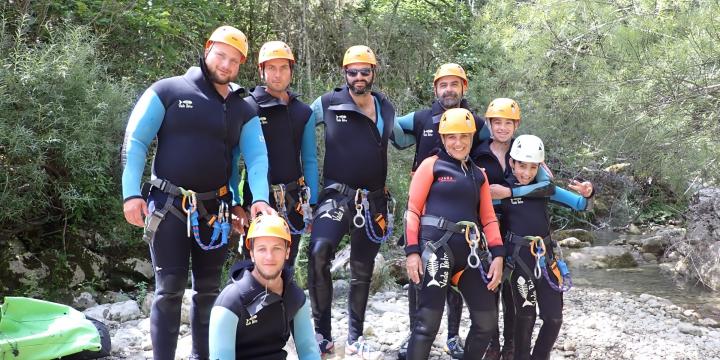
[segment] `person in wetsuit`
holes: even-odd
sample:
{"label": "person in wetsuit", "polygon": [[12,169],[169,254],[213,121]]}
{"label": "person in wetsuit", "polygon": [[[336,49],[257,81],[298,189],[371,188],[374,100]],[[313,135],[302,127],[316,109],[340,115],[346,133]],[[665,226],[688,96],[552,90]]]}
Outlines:
{"label": "person in wetsuit", "polygon": [[[521,123],[521,109],[515,100],[507,98],[496,98],[489,104],[485,114],[492,137],[483,141],[480,145],[473,150],[471,156],[476,164],[485,170],[489,182],[496,215],[500,221],[501,233],[504,237],[506,232],[503,226],[500,200],[511,196],[518,197],[548,197],[552,188],[549,179],[549,172],[544,165],[539,169],[536,183],[509,188],[504,180],[513,173],[509,164],[510,158],[509,151],[515,134]],[[497,295],[502,298],[503,318],[503,345],[500,349],[499,327],[494,335],[483,360],[512,360],[514,351],[513,338],[515,311],[508,274],[512,271],[506,267],[506,280]],[[503,239],[507,254],[509,243]]]}
{"label": "person in wetsuit", "polygon": [[[593,187],[590,182],[573,181],[567,186],[581,195],[574,193],[552,184],[552,195],[548,197],[508,197],[501,201],[503,228],[508,232],[505,238],[509,245],[509,261],[513,263],[514,269],[510,278],[516,312],[514,334],[514,358],[520,360],[548,360],[562,323],[563,293],[562,282],[567,283],[568,279],[563,274],[554,248],[556,244],[550,237],[550,222],[547,203],[552,202],[569,207],[577,211],[587,210],[592,206]],[[545,159],[544,145],[538,137],[531,135],[520,135],[513,143],[510,151],[512,174],[507,180],[507,185],[512,188],[535,183],[540,165]],[[537,312],[536,305],[543,322],[531,354],[531,340]]]}
{"label": "person in wetsuit", "polygon": [[[194,292],[191,309],[192,359],[208,359],[208,325],[211,307],[219,291],[221,269],[226,257],[231,225],[238,231],[243,231],[244,211],[238,205],[238,163],[241,152],[249,171],[249,181],[254,201],[252,213],[274,213],[268,202],[267,173],[268,169],[267,154],[259,121],[253,110],[242,98],[243,90],[230,82],[237,77],[240,64],[245,61],[248,45],[244,33],[230,26],[222,26],[213,32],[206,44],[199,66],[190,68],[184,75],[160,80],[144,92],[131,113],[122,150],[123,168],[122,182],[125,218],[131,224],[145,228],[144,239],[149,242],[156,283],[155,295],[150,315],[153,356],[156,360],[174,359],[180,323],[181,303],[188,278],[188,270],[192,271],[192,288]],[[156,137],[157,148],[153,162],[151,179],[141,192],[141,181],[148,149]]]}
{"label": "person in wetsuit", "polygon": [[244,260],[234,265],[230,273],[229,283],[222,291],[216,300],[210,315],[209,336],[210,358],[214,360],[258,360],[285,359],[288,353],[283,349],[292,333],[299,360],[320,360],[320,353],[316,344],[310,314],[310,307],[303,290],[298,287],[292,279],[292,273],[285,267],[285,263],[290,257],[292,237],[286,221],[278,215],[263,215],[255,218],[249,227],[245,245],[250,251],[252,261]]}
{"label": "person in wetsuit", "polygon": [[464,359],[482,359],[493,332],[497,326],[497,308],[493,291],[497,290],[502,277],[504,250],[496,217],[493,210],[488,181],[483,171],[471,162],[469,156],[473,137],[476,131],[475,120],[467,109],[456,108],[445,111],[441,118],[438,129],[444,146],[437,154],[427,158],[420,164],[411,181],[406,220],[406,238],[407,272],[413,286],[419,286],[419,303],[408,346],[407,359],[427,359],[439,327],[448,287],[454,285],[458,287],[469,309],[471,324],[464,346]]}
{"label": "person in wetsuit", "polygon": [[258,63],[260,77],[265,85],[254,87],[245,99],[257,112],[267,147],[269,162],[269,179],[271,186],[271,204],[288,222],[293,237],[290,257],[287,263],[291,274],[295,263],[301,236],[305,231],[312,217],[310,205],[315,205],[318,197],[318,165],[316,156],[315,125],[310,107],[301,101],[297,94],[288,89],[291,81],[296,60],[289,46],[282,41],[272,41],[264,43],[259,52]]}
{"label": "person in wetsuit", "polygon": [[317,124],[323,124],[325,145],[323,175],[324,189],[320,195],[313,222],[309,249],[308,288],[310,295],[318,344],[323,354],[331,353],[335,347],[332,339],[331,312],[333,292],[330,270],[331,261],[343,236],[349,233],[351,249],[349,265],[351,274],[348,304],[348,335],[344,353],[364,358],[377,358],[383,355],[374,350],[362,336],[366,309],[375,257],[381,244],[389,237],[392,224],[392,202],[386,189],[387,163],[387,145],[392,136],[395,114],[394,105],[382,94],[371,90],[376,74],[377,60],[372,50],[366,46],[351,46],[345,53],[343,60],[343,71],[346,84],[319,97],[311,104]]}
{"label": "person in wetsuit", "polygon": [[[396,141],[405,141],[402,145],[410,145],[415,142],[415,154],[411,171],[414,173],[421,162],[442,147],[438,127],[439,121],[444,111],[453,108],[464,108],[470,110],[469,105],[464,97],[468,89],[468,80],[465,71],[460,65],[453,63],[448,63],[440,66],[434,75],[433,84],[434,93],[436,98],[432,103],[430,108],[412,112],[397,118],[395,126],[400,128],[404,135],[396,136]],[[462,343],[459,336],[459,329],[462,312],[463,297],[452,288],[448,288],[447,304],[448,314],[447,339],[445,351],[455,359],[463,359]],[[483,139],[489,138],[489,133],[485,125],[484,119],[472,113],[478,130],[473,138],[473,149],[477,147]],[[408,299],[410,323],[414,323],[414,315],[417,305],[416,287],[408,286]],[[400,360],[404,360],[409,336],[401,346],[398,356]]]}

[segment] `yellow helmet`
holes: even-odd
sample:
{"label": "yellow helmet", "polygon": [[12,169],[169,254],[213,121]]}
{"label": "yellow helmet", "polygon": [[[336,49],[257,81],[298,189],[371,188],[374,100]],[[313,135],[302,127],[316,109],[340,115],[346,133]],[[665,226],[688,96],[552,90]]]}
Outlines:
{"label": "yellow helmet", "polygon": [[474,118],[470,111],[464,108],[452,108],[444,112],[440,120],[439,127],[439,134],[449,134],[472,133],[476,132],[476,127]]}
{"label": "yellow helmet", "polygon": [[342,66],[344,67],[350,64],[357,63],[368,63],[373,66],[377,66],[377,61],[374,53],[369,47],[362,45],[358,45],[354,46],[350,46],[345,53]]}
{"label": "yellow helmet", "polygon": [[437,70],[434,76],[433,85],[442,77],[447,76],[456,76],[462,79],[465,87],[469,86],[468,85],[468,80],[464,69],[459,65],[455,63],[448,63],[440,66]]}
{"label": "yellow helmet", "polygon": [[520,108],[516,101],[512,99],[506,98],[495,98],[489,105],[485,114],[485,118],[505,118],[520,121],[521,115]]}
{"label": "yellow helmet", "polygon": [[251,249],[251,240],[258,237],[277,237],[283,239],[288,242],[289,247],[292,241],[289,228],[285,220],[278,215],[262,215],[255,218],[251,223],[248,230],[245,242],[245,246],[249,249]]}
{"label": "yellow helmet", "polygon": [[247,57],[248,49],[248,40],[244,33],[236,28],[227,25],[219,27],[215,30],[205,44],[206,49],[210,47],[215,42],[225,43],[237,49],[243,56],[241,63],[244,63]]}
{"label": "yellow helmet", "polygon": [[270,41],[263,44],[259,52],[258,62],[258,66],[262,66],[262,64],[269,60],[276,59],[285,59],[289,60],[291,65],[295,63],[295,59],[292,52],[291,48],[285,43],[281,41]]}

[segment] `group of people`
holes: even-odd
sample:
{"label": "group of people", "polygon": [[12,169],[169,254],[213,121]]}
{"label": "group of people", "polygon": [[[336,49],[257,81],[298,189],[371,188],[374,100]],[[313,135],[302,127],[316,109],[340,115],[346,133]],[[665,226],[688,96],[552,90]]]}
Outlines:
{"label": "group of people", "polygon": [[[258,53],[258,71],[262,84],[247,93],[233,82],[249,53],[246,35],[232,26],[223,26],[212,32],[197,66],[191,67],[184,75],[159,80],[142,94],[130,116],[122,149],[124,214],[129,223],[144,228],[144,239],[148,241],[157,285],[150,315],[154,359],[174,359],[179,330],[181,302],[190,272],[193,292],[190,318],[193,359],[282,359],[287,355],[283,348],[292,333],[299,359],[317,359],[334,351],[331,313],[333,293],[330,265],[341,239],[349,234],[351,249],[346,354],[365,359],[382,357],[362,336],[374,262],[380,247],[394,233],[395,202],[386,186],[389,143],[400,149],[416,145],[403,240],[407,261],[411,334],[399,353],[400,358],[427,359],[438,330],[447,298],[448,311],[448,352],[456,359],[548,359],[562,322],[562,293],[569,288],[570,278],[551,237],[547,204],[551,200],[582,211],[589,207],[594,190],[589,182],[572,181],[569,187],[580,195],[555,186],[544,162],[544,144],[532,134],[513,137],[520,123],[520,107],[512,99],[500,98],[490,103],[484,119],[471,111],[465,97],[469,81],[461,65],[445,64],[438,69],[432,82],[436,98],[430,108],[397,117],[391,100],[372,89],[378,63],[369,46],[351,46],[344,54],[342,68],[345,84],[324,94],[308,106],[289,90],[296,61],[289,45],[279,41],[266,42]],[[302,233],[310,233],[308,272],[309,301],[293,280],[295,259]],[[241,246],[248,257],[230,268],[230,281],[222,290],[220,282],[232,232],[246,233]],[[317,160],[315,127],[322,123],[325,149],[321,183]],[[468,305],[471,325],[464,344],[458,335],[463,303]],[[157,142],[149,181],[142,183],[146,159],[153,141]],[[530,345],[537,305],[543,324],[534,347]],[[498,307],[501,297],[504,311],[504,343],[499,347]]]}

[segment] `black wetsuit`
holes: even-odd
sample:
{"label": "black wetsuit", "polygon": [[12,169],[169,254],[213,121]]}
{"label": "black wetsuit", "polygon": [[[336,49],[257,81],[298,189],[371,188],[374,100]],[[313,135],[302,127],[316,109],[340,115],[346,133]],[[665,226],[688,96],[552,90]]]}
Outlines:
{"label": "black wetsuit", "polygon": [[300,179],[309,186],[311,193],[310,204],[317,203],[318,173],[315,145],[315,126],[310,107],[298,99],[298,94],[289,92],[289,102],[285,104],[267,92],[265,86],[258,86],[250,90],[250,96],[244,98],[257,112],[267,146],[269,162],[269,181],[271,185],[270,205],[279,211],[274,194],[280,195],[278,185],[283,184],[289,190],[285,196],[286,210],[287,214],[281,214],[297,232],[292,234],[291,254],[286,264],[293,269],[301,236],[300,232],[305,226],[299,202]]}
{"label": "black wetsuit", "polygon": [[376,221],[370,221],[362,228],[356,228],[351,220],[355,214],[354,203],[355,190],[364,189],[369,191],[370,210],[373,220],[380,216],[387,220],[387,201],[384,193],[387,170],[387,146],[392,134],[395,111],[393,106],[385,96],[376,92],[372,93],[376,110],[376,123],[367,117],[354,103],[346,85],[320,96],[311,106],[315,114],[316,122],[324,124],[325,149],[323,175],[325,189],[321,194],[313,223],[309,253],[308,283],[316,331],[326,339],[331,340],[331,312],[333,292],[330,270],[331,261],[343,236],[349,233],[351,247],[350,264],[351,276],[348,306],[349,321],[348,342],[353,343],[362,334],[371,278],[375,260],[380,244],[370,240],[367,234],[370,225],[376,233],[384,233]]}
{"label": "black wetsuit", "polygon": [[[503,227],[506,231],[506,241],[509,245],[508,257],[515,265],[510,280],[516,312],[514,333],[515,359],[522,360],[532,359],[547,360],[559,333],[562,322],[563,294],[553,289],[544,277],[537,278],[533,275],[536,259],[531,253],[528,241],[523,238],[527,236],[538,236],[545,239],[548,261],[554,257],[553,248],[554,244],[550,238],[550,223],[548,205],[551,201],[579,211],[588,209],[589,202],[581,196],[550,184],[550,197],[510,197],[501,201]],[[539,308],[539,313],[543,323],[531,354],[531,339],[536,317],[536,304]],[[517,187],[517,180],[512,175],[507,178],[507,185],[513,188]],[[557,286],[559,280],[550,274],[551,281]]]}

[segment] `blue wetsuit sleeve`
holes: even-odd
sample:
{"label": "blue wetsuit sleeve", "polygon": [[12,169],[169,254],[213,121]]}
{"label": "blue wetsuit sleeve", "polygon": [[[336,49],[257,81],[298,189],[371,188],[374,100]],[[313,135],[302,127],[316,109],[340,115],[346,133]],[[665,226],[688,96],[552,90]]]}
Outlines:
{"label": "blue wetsuit sleeve", "polygon": [[[269,167],[267,150],[260,122],[258,117],[255,116],[243,126],[240,138],[240,148],[244,157],[247,170],[247,177],[253,198],[253,202],[262,201],[269,203],[269,192],[268,173]],[[234,192],[234,201],[238,204],[240,203],[239,192]],[[232,174],[237,176],[237,170]]]}
{"label": "blue wetsuit sleeve", "polygon": [[147,89],[138,101],[132,111],[127,125],[122,153],[123,166],[122,183],[123,199],[127,199],[141,196],[141,182],[148,150],[149,147],[156,135],[163,121],[165,113],[165,108],[162,102],[156,93],[151,89]]}
{"label": "blue wetsuit sleeve", "polygon": [[305,303],[297,313],[293,319],[293,336],[299,360],[317,360],[321,359],[318,346],[314,334],[314,328],[311,321],[309,301],[306,299]]}
{"label": "blue wetsuit sleeve", "polygon": [[487,125],[484,125],[477,133],[477,137],[480,142],[490,139],[491,135],[489,128]]}
{"label": "blue wetsuit sleeve", "polygon": [[314,125],[318,125],[324,122],[324,113],[323,111],[321,97],[318,97],[310,106],[313,112],[310,119],[314,119]]}
{"label": "blue wetsuit sleeve", "polygon": [[303,174],[306,183],[310,190],[311,194],[310,203],[314,205],[318,200],[319,177],[316,145],[315,126],[315,121],[312,114],[304,127],[301,148],[301,156],[303,167]]}
{"label": "blue wetsuit sleeve", "polygon": [[511,188],[511,197],[551,197],[555,192],[555,185],[550,181],[550,177],[544,167],[545,166],[539,166],[537,175],[536,176],[536,183],[528,185]]}
{"label": "blue wetsuit sleeve", "polygon": [[583,211],[588,210],[589,201],[581,195],[557,186],[555,186],[555,194],[549,198],[554,202],[568,207],[576,211]]}
{"label": "blue wetsuit sleeve", "polygon": [[395,119],[393,131],[393,144],[396,148],[403,149],[411,146],[415,144],[414,127],[414,112],[410,113],[400,117],[396,117]]}
{"label": "blue wetsuit sleeve", "polygon": [[211,359],[228,360],[236,360],[235,352],[237,327],[239,320],[238,316],[230,310],[221,306],[214,306],[211,311],[209,326],[209,353]]}

